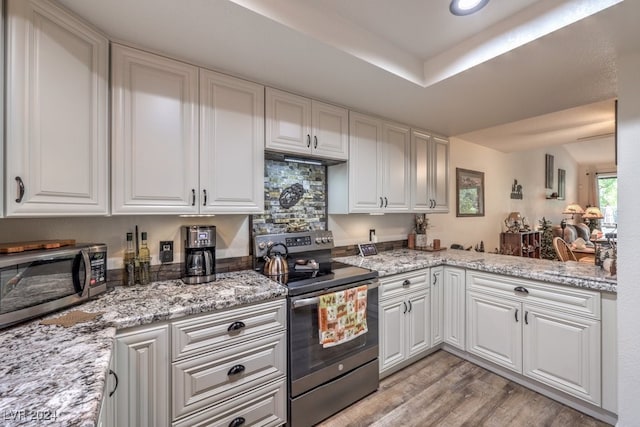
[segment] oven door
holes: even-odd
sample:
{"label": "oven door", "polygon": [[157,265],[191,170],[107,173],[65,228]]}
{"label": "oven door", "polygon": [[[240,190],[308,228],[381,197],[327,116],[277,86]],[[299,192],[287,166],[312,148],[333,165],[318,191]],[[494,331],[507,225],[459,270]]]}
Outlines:
{"label": "oven door", "polygon": [[[289,364],[290,394],[294,397],[347,373],[360,366],[378,358],[378,282],[376,279],[360,282],[289,298]],[[351,340],[332,347],[324,347],[320,344],[318,311],[319,299],[321,295],[356,287],[368,284],[367,299],[367,332]]]}

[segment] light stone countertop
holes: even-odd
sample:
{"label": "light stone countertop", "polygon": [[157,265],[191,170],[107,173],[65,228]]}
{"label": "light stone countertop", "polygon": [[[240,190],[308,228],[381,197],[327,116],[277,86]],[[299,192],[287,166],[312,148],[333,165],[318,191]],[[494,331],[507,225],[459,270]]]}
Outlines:
{"label": "light stone countertop", "polygon": [[380,277],[440,265],[447,265],[485,272],[494,273],[556,284],[565,285],[615,293],[617,289],[617,279],[603,269],[592,264],[577,262],[563,262],[477,252],[473,251],[447,250],[436,252],[430,252],[406,249],[396,249],[368,257],[356,256],[340,257],[335,260],[344,263],[378,271]]}
{"label": "light stone countertop", "polygon": [[32,425],[63,426],[95,426],[97,422],[112,350],[117,330],[162,321],[285,297],[288,291],[285,287],[253,271],[217,274],[217,281],[208,284],[188,285],[179,280],[156,282],[147,286],[119,287],[90,301],[44,317],[56,318],[70,311],[77,310],[92,313],[103,312],[97,319],[66,328],[54,325],[41,325],[38,319],[0,331],[0,426]]}

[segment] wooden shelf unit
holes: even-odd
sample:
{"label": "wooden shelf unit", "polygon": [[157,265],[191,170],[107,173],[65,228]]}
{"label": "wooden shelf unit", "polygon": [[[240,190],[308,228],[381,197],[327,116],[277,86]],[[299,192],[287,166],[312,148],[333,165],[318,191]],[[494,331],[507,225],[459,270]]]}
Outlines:
{"label": "wooden shelf unit", "polygon": [[525,232],[509,233],[501,232],[500,243],[500,251],[502,254],[526,257],[531,258],[540,258],[541,240],[541,232],[537,231],[523,231]]}

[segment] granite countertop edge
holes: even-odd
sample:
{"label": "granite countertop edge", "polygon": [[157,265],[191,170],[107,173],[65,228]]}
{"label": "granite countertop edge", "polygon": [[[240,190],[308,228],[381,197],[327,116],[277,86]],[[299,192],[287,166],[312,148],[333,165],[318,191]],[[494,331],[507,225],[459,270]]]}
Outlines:
{"label": "granite countertop edge", "polygon": [[478,271],[511,276],[519,278],[535,280],[547,283],[590,289],[595,291],[617,293],[617,278],[599,267],[592,264],[577,262],[563,262],[467,251],[451,250],[436,252],[429,252],[407,249],[389,250],[370,257],[354,256],[340,257],[335,260],[345,263],[378,271],[379,277],[383,277],[441,265],[458,267]]}
{"label": "granite countertop edge", "polygon": [[[248,305],[287,297],[287,288],[253,271],[245,271],[217,274],[215,283],[187,285],[180,280],[159,281],[146,286],[118,287],[85,303],[0,331],[0,354],[4,363],[0,366],[0,423],[4,426],[32,425],[37,421],[53,426],[96,426],[98,419],[116,334],[120,330]],[[40,324],[43,319],[55,319],[73,310],[101,314],[95,319],[68,327]]]}

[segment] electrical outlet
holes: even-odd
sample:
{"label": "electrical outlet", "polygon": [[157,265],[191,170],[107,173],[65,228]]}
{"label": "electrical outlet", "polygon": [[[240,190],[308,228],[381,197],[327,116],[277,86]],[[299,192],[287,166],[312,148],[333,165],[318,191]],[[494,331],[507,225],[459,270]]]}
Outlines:
{"label": "electrical outlet", "polygon": [[161,263],[168,263],[173,262],[174,258],[173,253],[173,241],[160,241],[160,251],[159,258]]}

